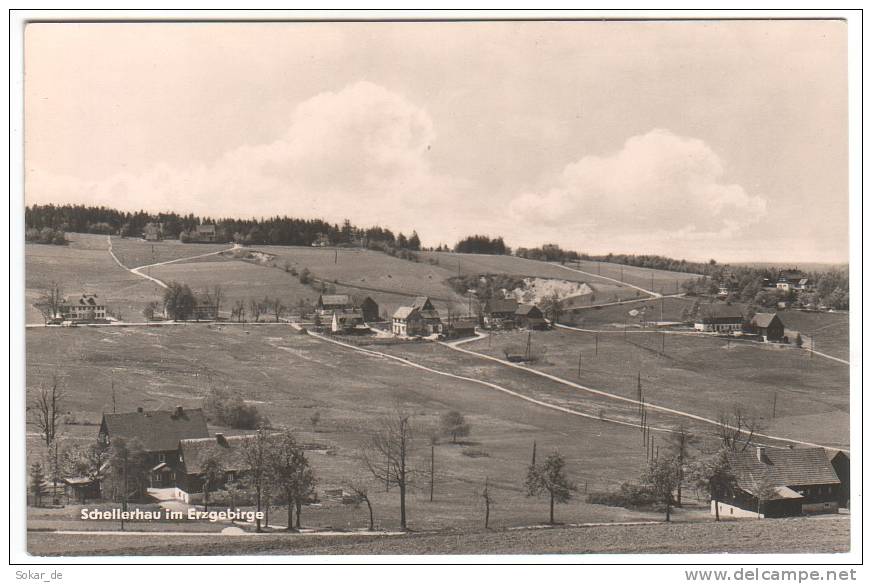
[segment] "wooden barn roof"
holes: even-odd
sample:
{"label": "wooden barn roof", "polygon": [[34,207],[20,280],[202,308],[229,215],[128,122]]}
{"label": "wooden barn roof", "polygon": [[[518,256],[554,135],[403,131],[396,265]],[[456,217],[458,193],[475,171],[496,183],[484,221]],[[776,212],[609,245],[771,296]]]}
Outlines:
{"label": "wooden barn roof", "polygon": [[485,308],[485,312],[490,313],[515,313],[518,307],[518,301],[513,298],[491,298],[486,303]]}
{"label": "wooden barn roof", "polygon": [[536,305],[530,304],[520,304],[516,310],[516,314],[520,316],[531,316],[532,312],[532,318],[542,318],[543,316],[541,311]]}
{"label": "wooden barn roof", "polygon": [[752,324],[759,327],[767,328],[771,325],[773,321],[781,322],[776,313],[756,313],[752,320]]}
{"label": "wooden barn roof", "polygon": [[743,319],[744,315],[738,306],[722,303],[713,303],[700,306],[699,319],[720,318],[734,318]]}
{"label": "wooden barn roof", "polygon": [[841,483],[824,448],[768,449],[763,450],[760,461],[756,449],[750,449],[744,452],[728,454],[729,461],[737,479],[738,486],[747,491],[753,491],[754,485],[769,475],[776,487],[787,486],[802,486]]}
{"label": "wooden barn roof", "polygon": [[349,295],[343,295],[335,294],[333,295],[321,295],[319,299],[322,305],[349,305]]}
{"label": "wooden barn roof", "polygon": [[120,413],[104,413],[101,426],[108,432],[110,440],[121,438],[128,440],[137,439],[145,450],[150,452],[176,450],[181,439],[205,438],[209,436],[204,412],[201,408],[191,409],[178,408],[174,410],[160,410]]}

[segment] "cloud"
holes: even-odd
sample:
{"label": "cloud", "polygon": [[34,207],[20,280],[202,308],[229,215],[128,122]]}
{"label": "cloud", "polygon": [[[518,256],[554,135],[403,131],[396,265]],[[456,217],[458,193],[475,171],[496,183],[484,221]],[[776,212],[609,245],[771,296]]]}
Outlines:
{"label": "cloud", "polygon": [[646,236],[672,239],[689,240],[732,237],[760,219],[767,206],[764,199],[747,193],[741,185],[725,183],[723,165],[717,154],[702,140],[679,136],[667,130],[655,129],[645,134],[630,137],[618,152],[607,156],[587,156],[564,167],[561,173],[537,192],[525,192],[514,198],[510,205],[510,213],[515,222],[550,227],[561,233],[582,232],[587,236],[614,236],[627,241],[638,241]]}
{"label": "cloud", "polygon": [[370,82],[357,82],[335,92],[323,92],[298,104],[287,117],[287,129],[275,141],[265,144],[243,145],[226,152],[214,162],[181,169],[165,163],[137,175],[121,172],[102,181],[86,182],[79,179],[29,172],[26,183],[27,203],[73,202],[126,208],[169,209],[200,214],[254,216],[285,214],[296,216],[322,217],[335,221],[350,217],[355,223],[394,225],[411,229],[416,223],[408,221],[417,212],[439,208],[443,197],[457,197],[465,183],[433,173],[427,154],[436,136],[433,123],[427,112],[396,93]]}

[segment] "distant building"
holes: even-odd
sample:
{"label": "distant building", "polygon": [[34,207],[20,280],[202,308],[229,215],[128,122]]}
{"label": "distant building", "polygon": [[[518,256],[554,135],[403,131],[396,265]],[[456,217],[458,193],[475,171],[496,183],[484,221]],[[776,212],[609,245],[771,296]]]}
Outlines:
{"label": "distant building", "polygon": [[[784,517],[815,513],[834,513],[838,512],[841,483],[824,448],[769,449],[761,446],[747,451],[728,453],[728,460],[736,479],[736,489],[717,502],[720,515],[728,517],[758,517],[758,510],[765,517]],[[770,495],[764,500],[759,500],[757,495],[766,482],[772,487]],[[716,502],[712,501],[712,513],[714,513]]]}
{"label": "distant building", "polygon": [[437,311],[428,297],[417,297],[411,306],[403,306],[397,309],[392,318],[392,332],[399,336],[426,336],[443,333],[442,322]]}
{"label": "distant building", "polygon": [[75,322],[84,322],[98,320],[104,320],[106,317],[106,306],[100,303],[96,294],[83,293],[79,297],[72,301],[65,299],[59,307],[60,316],[63,320]]}
{"label": "distant building", "polygon": [[381,319],[379,312],[379,305],[374,299],[369,296],[356,295],[352,299],[352,304],[354,308],[361,311],[365,322],[375,322]]}
{"label": "distant building", "polygon": [[782,342],[784,339],[784,325],[776,313],[756,313],[750,323],[750,327],[753,333],[762,336],[766,342]]}
{"label": "distant building", "polygon": [[215,224],[201,224],[196,226],[189,236],[189,241],[196,243],[208,243],[217,241],[217,232]]}
{"label": "distant building", "polygon": [[802,286],[808,286],[808,280],[803,273],[797,270],[787,270],[781,272],[776,282],[776,288],[788,292],[799,289],[800,283],[803,279],[806,283]]}
{"label": "distant building", "polygon": [[513,298],[491,298],[486,301],[482,311],[483,323],[486,328],[499,329],[513,328],[515,323],[515,317],[519,304],[517,300]]}
{"label": "distant building", "polygon": [[322,316],[329,316],[334,310],[346,310],[354,308],[349,295],[341,294],[331,294],[333,295],[321,294],[318,299],[315,306],[316,313]]}
{"label": "distant building", "polygon": [[515,313],[515,320],[518,327],[530,329],[542,329],[547,328],[548,324],[541,310],[536,305],[530,304],[520,304]]}
{"label": "distant building", "polygon": [[143,238],[148,241],[159,241],[163,239],[163,224],[154,222],[148,222],[143,229]]}
{"label": "distant building", "polygon": [[138,441],[148,457],[150,483],[152,487],[174,487],[178,465],[178,447],[180,439],[205,438],[209,436],[204,412],[201,408],[187,409],[178,406],[172,410],[158,410],[148,411],[138,408],[136,412],[116,413],[104,413],[98,434],[98,440],[105,445],[111,445],[112,441],[120,438],[127,442]]}
{"label": "distant building", "polygon": [[318,233],[315,238],[311,245],[313,247],[324,247],[329,246],[330,243],[327,235],[323,233]]}
{"label": "distant building", "polygon": [[694,325],[695,330],[706,332],[731,332],[742,331],[744,320],[743,312],[737,307],[733,305],[722,303],[711,303],[713,304],[702,305]]}
{"label": "distant building", "polygon": [[462,338],[475,336],[475,328],[478,323],[478,319],[474,317],[460,317],[456,318],[451,318],[445,326],[444,330],[446,335],[451,338]]}
{"label": "distant building", "polygon": [[362,311],[354,309],[348,310],[334,310],[332,314],[331,325],[331,331],[334,333],[361,333],[369,331],[369,327],[366,326]]}

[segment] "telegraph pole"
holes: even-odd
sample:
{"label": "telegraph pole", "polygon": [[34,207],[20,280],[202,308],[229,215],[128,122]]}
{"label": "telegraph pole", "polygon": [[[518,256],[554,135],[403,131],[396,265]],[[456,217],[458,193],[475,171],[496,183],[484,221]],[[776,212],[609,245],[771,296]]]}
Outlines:
{"label": "telegraph pole", "polygon": [[598,333],[595,333],[595,356],[598,356]]}
{"label": "telegraph pole", "polygon": [[433,444],[431,444],[430,484],[430,488],[429,499],[431,503],[433,501],[434,493],[434,488],[435,456],[435,448]]}
{"label": "telegraph pole", "polygon": [[580,378],[581,376],[582,357],[582,353],[580,350],[578,360],[578,364],[577,377]]}
{"label": "telegraph pole", "polygon": [[772,418],[774,419],[776,414],[777,394],[777,390],[775,390],[773,394],[772,411]]}

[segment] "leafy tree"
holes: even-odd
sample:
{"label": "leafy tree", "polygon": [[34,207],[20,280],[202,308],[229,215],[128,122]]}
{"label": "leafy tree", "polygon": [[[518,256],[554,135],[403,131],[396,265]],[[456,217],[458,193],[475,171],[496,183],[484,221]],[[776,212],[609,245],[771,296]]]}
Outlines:
{"label": "leafy tree", "polygon": [[765,474],[758,478],[752,477],[752,486],[751,493],[755,498],[757,502],[757,510],[758,518],[763,518],[762,514],[766,502],[775,498],[776,494],[776,484],[769,470]]}
{"label": "leafy tree", "polygon": [[692,462],[692,457],[691,448],[699,443],[699,439],[682,424],[676,428],[674,432],[669,433],[666,438],[667,446],[667,451],[677,460],[679,472],[678,482],[676,490],[677,495],[676,500],[676,505],[681,507],[682,501],[682,485],[684,481],[687,468]]}
{"label": "leafy tree", "polygon": [[158,306],[157,302],[151,301],[143,308],[142,313],[146,320],[150,321],[154,319]]}
{"label": "leafy tree", "polygon": [[194,295],[188,285],[172,281],[167,284],[167,288],[164,293],[164,305],[167,317],[173,320],[187,320],[193,314],[195,303]]}
{"label": "leafy tree", "polygon": [[30,467],[30,488],[33,498],[34,506],[38,507],[41,505],[42,499],[45,493],[45,473],[42,466],[39,462],[34,462]]}
{"label": "leafy tree", "polygon": [[670,522],[673,500],[673,494],[680,483],[681,477],[681,467],[677,459],[672,456],[659,456],[650,460],[641,477],[642,484],[650,487],[652,491],[665,506],[666,522]]}
{"label": "leafy tree", "polygon": [[122,438],[114,438],[109,449],[107,458],[108,470],[107,477],[117,500],[119,494],[125,508],[131,492],[136,497],[144,493],[149,471],[148,456],[140,441],[136,439],[126,440]]}
{"label": "leafy tree", "polygon": [[715,515],[716,521],[720,521],[719,510],[719,502],[726,496],[735,489],[737,480],[729,460],[729,448],[722,448],[715,454],[699,461],[692,467],[692,475],[698,487],[708,492],[711,499],[715,504]]}
{"label": "leafy tree", "polygon": [[457,436],[464,437],[469,436],[470,430],[470,426],[466,421],[464,417],[460,412],[454,411],[449,411],[442,415],[440,419],[440,423],[442,434],[447,436],[451,435],[452,443],[456,443]]}
{"label": "leafy tree", "polygon": [[[263,495],[268,483],[271,479],[270,461],[274,451],[275,445],[274,437],[267,432],[265,428],[260,427],[251,437],[243,442],[242,453],[247,469],[247,480],[255,494],[256,512],[262,512]],[[257,533],[262,531],[261,518],[257,518],[256,523]]]}
{"label": "leafy tree", "polygon": [[538,496],[544,493],[549,494],[550,506],[549,523],[554,525],[554,503],[566,503],[570,501],[577,488],[568,478],[565,473],[565,459],[557,452],[553,452],[540,464],[531,464],[528,470],[525,484],[527,496]]}
{"label": "leafy tree", "polygon": [[204,482],[203,486],[204,492],[204,510],[208,512],[209,499],[209,495],[213,488],[219,486],[223,481],[225,473],[221,460],[217,456],[210,454],[201,462],[201,472]]}
{"label": "leafy tree", "polygon": [[301,513],[302,505],[310,500],[314,494],[316,479],[313,471],[302,447],[298,445],[294,437],[288,430],[276,436],[270,458],[270,475],[275,488],[284,495],[288,508],[288,530],[292,530],[294,526],[292,509],[296,508],[296,529],[301,528]]}

